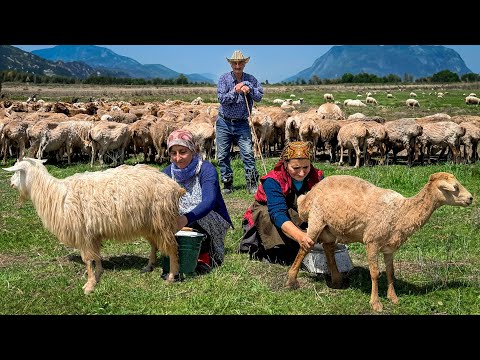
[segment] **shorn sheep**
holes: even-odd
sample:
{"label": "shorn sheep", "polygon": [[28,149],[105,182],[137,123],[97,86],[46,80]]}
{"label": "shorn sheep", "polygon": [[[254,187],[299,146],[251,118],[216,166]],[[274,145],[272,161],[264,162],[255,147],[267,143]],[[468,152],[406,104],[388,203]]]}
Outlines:
{"label": "shorn sheep", "polygon": [[[298,197],[298,209],[300,218],[309,224],[307,231],[308,236],[315,241],[323,244],[333,287],[341,287],[342,276],[337,267],[334,256],[335,242],[342,243],[360,242],[365,243],[372,285],[370,303],[374,311],[381,312],[383,308],[378,295],[378,281],[379,277],[378,260],[379,251],[383,253],[388,285],[387,296],[393,304],[398,304],[398,299],[394,289],[394,277],[393,254],[410,236],[427,222],[434,211],[443,205],[461,206],[465,207],[472,204],[473,198],[471,193],[466,190],[452,174],[441,172],[431,174],[428,182],[415,196],[407,198],[392,190],[378,187],[360,178],[348,175],[336,175],[327,177],[315,186],[306,194]],[[299,288],[297,277],[300,266],[307,252],[300,249],[294,262],[288,272],[287,288]]]}
{"label": "shorn sheep", "polygon": [[58,179],[49,174],[43,160],[26,158],[3,170],[15,173],[11,176],[11,186],[19,191],[20,201],[31,200],[45,228],[55,235],[61,243],[79,250],[81,257],[87,268],[87,281],[83,287],[84,293],[88,294],[93,291],[103,272],[100,251],[102,241],[108,239],[127,242],[143,236],[152,245],[148,265],[141,271],[152,271],[155,263],[158,250],[170,259],[170,272],[167,277],[167,282],[172,282],[179,269],[177,241],[175,237],[180,197],[185,194],[185,190],[173,180],[155,168],[142,164],[134,166],[123,165],[103,171],[79,173],[64,179]]}

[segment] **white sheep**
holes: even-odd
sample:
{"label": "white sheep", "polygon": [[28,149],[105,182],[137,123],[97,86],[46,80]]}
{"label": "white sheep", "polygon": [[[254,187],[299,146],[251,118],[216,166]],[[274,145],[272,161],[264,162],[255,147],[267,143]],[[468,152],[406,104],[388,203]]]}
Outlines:
{"label": "white sheep", "polygon": [[480,103],[480,99],[474,96],[470,96],[470,95],[465,98],[465,102],[467,105],[470,104],[474,104],[479,105]]}
{"label": "white sheep", "polygon": [[362,107],[366,107],[367,105],[360,100],[356,99],[354,100],[350,100],[345,102],[344,105],[347,106]]}
{"label": "white sheep", "polygon": [[417,97],[417,94],[413,92],[411,92],[409,96],[412,97]]}
{"label": "white sheep", "polygon": [[299,105],[303,104],[304,100],[304,98],[299,98],[298,100],[294,100],[292,103],[292,105]]}
{"label": "white sheep", "polygon": [[333,95],[329,93],[325,93],[324,96],[324,100],[327,102],[334,101],[334,97]]}
{"label": "white sheep", "polygon": [[420,106],[418,101],[415,99],[411,99],[411,98],[406,100],[406,104],[409,108],[418,107]]}
{"label": "white sheep", "polygon": [[[387,296],[395,305],[398,301],[394,286],[394,277],[393,254],[410,236],[427,222],[434,211],[443,205],[461,206],[465,207],[473,203],[473,195],[461,185],[454,175],[443,172],[431,174],[428,182],[415,196],[407,198],[392,190],[378,187],[360,178],[348,175],[338,175],[328,176],[313,187],[310,192],[298,198],[298,210],[300,218],[309,224],[307,231],[308,236],[315,241],[323,244],[333,287],[339,287],[342,282],[342,276],[338,270],[334,255],[335,243],[343,243],[360,242],[366,244],[366,249],[372,285],[370,303],[374,311],[382,311],[383,307],[378,296],[378,280],[379,276],[378,259],[379,252],[383,252],[388,285]],[[297,277],[300,266],[307,252],[300,249],[294,262],[288,272],[287,288],[299,288]]]}
{"label": "white sheep", "polygon": [[174,281],[174,274],[179,272],[178,251],[176,238],[179,198],[186,192],[180,185],[157,169],[143,164],[132,166],[124,165],[103,171],[79,173],[64,179],[58,179],[49,174],[43,160],[25,158],[5,170],[14,173],[11,178],[11,186],[19,191],[21,201],[31,200],[45,228],[55,235],[61,243],[79,250],[81,257],[87,268],[87,281],[83,287],[84,293],[88,294],[93,291],[103,272],[100,251],[102,241],[108,239],[120,241],[132,241],[139,237],[143,237],[148,240],[151,246],[149,261],[143,271],[152,271],[155,263],[157,250],[170,258],[170,272],[167,277],[168,282]]}

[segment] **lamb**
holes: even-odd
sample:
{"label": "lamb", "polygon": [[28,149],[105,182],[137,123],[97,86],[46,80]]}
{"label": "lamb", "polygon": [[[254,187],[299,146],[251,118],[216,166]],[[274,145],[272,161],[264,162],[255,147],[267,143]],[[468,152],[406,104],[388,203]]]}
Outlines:
{"label": "lamb", "polygon": [[176,238],[179,199],[186,191],[173,180],[155,168],[142,164],[134,166],[124,165],[103,171],[81,173],[62,179],[58,179],[49,174],[43,160],[26,158],[3,170],[15,173],[11,176],[11,186],[19,191],[21,201],[31,200],[44,226],[57,237],[60,242],[79,250],[83,261],[86,265],[88,278],[83,288],[85,294],[92,293],[103,272],[100,251],[102,240],[113,239],[120,241],[130,241],[142,236],[150,242],[151,250],[148,265],[141,271],[152,271],[155,263],[157,250],[170,258],[170,272],[167,277],[168,282],[174,282],[174,274],[179,272],[178,251]]}
{"label": "lamb", "polygon": [[[309,224],[307,231],[308,236],[315,241],[323,243],[333,287],[339,287],[342,282],[342,276],[338,270],[334,255],[335,243],[361,242],[365,244],[372,284],[370,304],[374,311],[380,312],[383,308],[378,295],[378,253],[383,252],[388,284],[387,296],[393,304],[398,304],[398,299],[393,285],[394,277],[393,254],[410,236],[427,222],[434,211],[443,205],[467,207],[473,203],[473,196],[451,173],[439,172],[431,175],[428,182],[415,196],[407,198],[392,190],[378,187],[360,178],[348,175],[336,175],[327,177],[316,185],[305,195],[298,197],[298,209],[300,218]],[[287,288],[298,288],[299,284],[297,279],[298,271],[307,251],[300,249],[294,262],[288,272]]]}

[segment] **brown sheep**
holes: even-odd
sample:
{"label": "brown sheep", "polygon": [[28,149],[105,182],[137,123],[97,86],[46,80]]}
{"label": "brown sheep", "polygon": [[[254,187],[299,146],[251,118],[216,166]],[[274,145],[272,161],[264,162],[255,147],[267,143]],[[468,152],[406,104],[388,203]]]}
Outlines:
{"label": "brown sheep", "polygon": [[[441,172],[431,175],[428,182],[415,196],[407,198],[392,190],[378,187],[360,178],[347,175],[329,176],[317,184],[305,195],[298,197],[298,209],[300,218],[309,224],[307,231],[308,236],[315,241],[323,244],[333,287],[339,287],[342,282],[342,276],[336,265],[334,254],[335,242],[343,243],[360,242],[365,243],[372,285],[370,303],[374,311],[382,311],[383,307],[378,296],[378,253],[383,252],[388,284],[387,297],[395,304],[399,303],[394,288],[394,277],[393,254],[410,236],[427,222],[434,211],[443,205],[461,206],[465,207],[473,203],[473,195],[466,190],[452,174]],[[299,285],[297,277],[300,266],[307,252],[300,248],[296,258],[288,273],[287,287],[296,289]]]}

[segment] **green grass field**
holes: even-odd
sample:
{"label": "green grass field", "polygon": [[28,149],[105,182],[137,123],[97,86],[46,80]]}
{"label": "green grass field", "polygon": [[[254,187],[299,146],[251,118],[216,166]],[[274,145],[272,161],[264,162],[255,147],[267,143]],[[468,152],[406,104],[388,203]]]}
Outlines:
{"label": "green grass field", "polygon": [[[187,278],[184,282],[168,284],[161,279],[160,259],[154,272],[144,274],[139,271],[148,261],[149,245],[142,238],[127,244],[119,244],[112,241],[105,242],[102,251],[106,271],[93,293],[87,296],[83,294],[82,287],[86,280],[85,269],[78,252],[59,243],[54,236],[45,230],[30,201],[21,206],[17,205],[17,193],[9,187],[10,173],[1,170],[0,178],[0,314],[373,314],[369,302],[371,286],[364,244],[350,244],[349,251],[354,267],[348,275],[348,286],[343,289],[331,289],[325,276],[300,271],[299,276],[300,290],[289,290],[284,287],[288,267],[249,260],[247,255],[235,253],[241,236],[241,217],[253,198],[245,190],[242,165],[239,159],[233,161],[235,172],[234,193],[224,196],[236,229],[229,231],[226,241],[226,255],[224,264],[207,275]],[[377,185],[395,190],[405,196],[412,196],[422,188],[431,173],[445,171],[453,173],[475,198],[474,204],[467,208],[444,206],[437,210],[423,228],[416,232],[395,254],[396,290],[400,300],[399,305],[392,305],[386,297],[386,280],[382,256],[380,260],[381,277],[379,284],[379,294],[384,307],[383,314],[480,314],[479,240],[480,212],[477,199],[480,193],[479,165],[454,165],[444,164],[409,168],[403,165],[347,169],[321,163],[316,163],[327,175],[349,174],[361,177]],[[68,167],[46,166],[54,176],[61,178],[90,169],[88,165],[79,164]],[[266,167],[271,168],[277,159],[267,159]]]}
{"label": "green grass field", "polygon": [[[254,197],[246,192],[243,165],[239,159],[233,159],[235,173],[234,184],[236,191],[224,197],[236,229],[229,230],[226,240],[226,254],[224,264],[207,275],[188,278],[181,283],[167,284],[161,278],[161,261],[152,273],[140,273],[141,268],[146,265],[150,248],[145,240],[139,239],[127,244],[119,244],[112,241],[105,242],[102,250],[105,272],[92,294],[85,296],[81,288],[86,281],[85,267],[77,250],[66,247],[44,228],[30,201],[19,207],[17,192],[9,187],[10,173],[0,170],[0,299],[0,314],[116,314],[253,314],[279,315],[292,314],[330,314],[334,315],[373,314],[369,304],[371,283],[364,244],[350,244],[349,251],[354,267],[348,275],[348,282],[343,290],[328,287],[328,276],[318,276],[303,271],[299,273],[300,288],[292,291],[285,288],[288,267],[249,260],[248,255],[235,253],[242,233],[240,220]],[[480,212],[478,198],[480,194],[480,165],[453,164],[446,162],[433,165],[408,167],[403,164],[397,165],[351,168],[322,163],[314,164],[325,171],[325,175],[346,174],[358,176],[379,186],[392,189],[407,197],[415,195],[424,185],[431,174],[440,171],[452,172],[474,196],[474,203],[466,208],[443,206],[435,212],[425,226],[412,235],[394,255],[396,273],[395,289],[399,299],[399,305],[392,305],[386,297],[387,288],[383,257],[379,261],[381,271],[379,295],[384,307],[383,314],[415,315],[445,314],[452,315],[480,314]],[[376,115],[391,119],[403,117],[418,117],[443,112],[453,115],[462,114],[479,115],[479,107],[464,105],[464,94],[478,89],[448,89],[449,94],[443,100],[413,88],[403,91],[394,91],[395,99],[387,99],[382,88],[374,96],[381,106],[360,109],[367,115]],[[304,109],[322,104],[324,92],[333,92],[337,101],[354,98],[359,90],[353,87],[333,91],[327,86],[319,88],[295,87],[280,89],[267,87],[261,105],[270,105],[276,97],[287,98],[291,92],[305,99]],[[97,166],[92,169],[88,164],[47,165],[50,173],[60,179],[80,172],[101,170]],[[144,101],[180,98],[190,102],[202,93],[181,92],[159,96],[152,90]],[[407,109],[405,103],[410,91],[416,91],[421,108]],[[265,167],[270,170],[279,158],[265,159]],[[256,166],[263,175],[263,165],[259,160]],[[360,111],[356,109],[346,109],[346,115]],[[215,100],[215,95],[210,91],[207,98]],[[131,95],[118,93],[117,99]],[[366,88],[357,87],[365,94]],[[4,167],[13,165],[13,159]]]}

